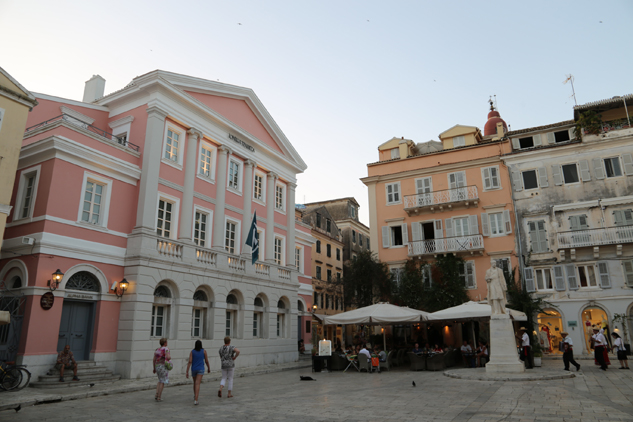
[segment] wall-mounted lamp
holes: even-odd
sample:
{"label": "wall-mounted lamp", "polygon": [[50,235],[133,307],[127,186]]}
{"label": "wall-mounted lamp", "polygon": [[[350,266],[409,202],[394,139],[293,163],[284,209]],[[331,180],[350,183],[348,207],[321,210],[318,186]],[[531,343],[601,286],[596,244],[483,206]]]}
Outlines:
{"label": "wall-mounted lamp", "polygon": [[55,291],[59,286],[61,280],[64,275],[60,270],[61,269],[57,269],[52,275],[52,279],[48,280],[48,284],[49,288],[51,291]]}
{"label": "wall-mounted lamp", "polygon": [[317,305],[315,303],[312,308],[313,308],[313,313],[315,313],[317,309]]}
{"label": "wall-mounted lamp", "polygon": [[118,299],[122,297],[129,286],[129,282],[124,278],[119,282],[114,282],[112,286],[112,289],[115,293]]}

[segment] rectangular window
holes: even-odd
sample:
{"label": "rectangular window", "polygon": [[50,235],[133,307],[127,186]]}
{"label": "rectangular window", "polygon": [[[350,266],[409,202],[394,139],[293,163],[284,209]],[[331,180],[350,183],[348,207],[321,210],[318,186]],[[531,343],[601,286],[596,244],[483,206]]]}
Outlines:
{"label": "rectangular window", "polygon": [[236,233],[237,229],[236,224],[230,221],[226,221],[225,244],[225,250],[231,254],[236,254]]}
{"label": "rectangular window", "polygon": [[490,222],[490,228],[491,236],[504,234],[504,221],[502,212],[498,213],[493,213],[489,214]]}
{"label": "rectangular window", "polygon": [[386,185],[387,205],[396,204],[397,204],[401,202],[400,195],[400,184],[398,181],[397,183],[387,184]]}
{"label": "rectangular window", "polygon": [[363,236],[360,232],[359,234],[359,246],[362,247],[363,245]]}
{"label": "rectangular window", "polygon": [[192,312],[192,327],[191,336],[194,337],[202,337],[202,318],[203,310],[198,308],[194,308]]}
{"label": "rectangular window", "polygon": [[158,236],[169,238],[173,237],[172,236],[172,216],[173,208],[174,204],[165,200],[160,199],[158,208],[157,231]]}
{"label": "rectangular window", "polygon": [[331,257],[332,256],[331,253],[331,245],[329,244],[326,245],[327,257]]}
{"label": "rectangular window", "polygon": [[83,208],[82,215],[82,221],[94,224],[100,224],[101,207],[105,186],[88,180],[85,187]]}
{"label": "rectangular window", "polygon": [[580,180],[578,174],[577,166],[574,162],[573,164],[568,164],[562,165],[562,170],[564,181],[565,184],[578,183]]}
{"label": "rectangular window", "polygon": [[394,148],[390,150],[391,155],[391,159],[396,159],[400,158],[400,153],[399,148]]}
{"label": "rectangular window", "polygon": [[316,278],[319,280],[321,280],[321,268],[320,266],[316,266]]}
{"label": "rectangular window", "polygon": [[482,168],[482,176],[483,180],[484,190],[496,189],[500,188],[500,183],[499,170],[498,166]]}
{"label": "rectangular window", "polygon": [[352,219],[355,219],[356,217],[356,208],[353,206],[351,206],[350,209],[350,214]]}
{"label": "rectangular window", "polygon": [[459,273],[460,277],[463,281],[466,288],[469,289],[476,289],[476,283],[474,265],[474,261],[465,261],[459,265]]}
{"label": "rectangular window", "polygon": [[321,242],[322,241],[318,240],[316,242],[316,253],[321,253]]}
{"label": "rectangular window", "polygon": [[326,219],[326,231],[329,235],[331,232],[331,221],[330,219]]}
{"label": "rectangular window", "polygon": [[200,153],[199,174],[204,177],[209,179],[213,179],[214,174],[213,169],[215,158],[215,149],[210,147],[207,143],[202,142],[200,149]]}
{"label": "rectangular window", "polygon": [[228,184],[229,188],[233,189],[240,192],[240,164],[233,160],[229,160],[229,171]]}
{"label": "rectangular window", "polygon": [[521,149],[528,148],[530,148],[534,146],[534,140],[532,136],[529,137],[519,138],[519,144]]}
{"label": "rectangular window", "polygon": [[554,132],[554,136],[555,140],[556,143],[569,141],[570,139],[570,135],[569,131],[565,130],[563,131]]}
{"label": "rectangular window", "polygon": [[197,211],[195,212],[194,233],[194,243],[199,246],[204,247],[206,246],[206,238],[207,222],[208,214]]}
{"label": "rectangular window", "polygon": [[392,279],[392,284],[397,287],[399,286],[401,281],[403,270],[402,268],[393,268],[390,270]]}
{"label": "rectangular window", "polygon": [[594,265],[582,265],[577,267],[579,277],[580,287],[597,287],[597,282]]}
{"label": "rectangular window", "polygon": [[298,271],[301,271],[301,248],[297,248],[299,247],[295,248],[295,266]]}
{"label": "rectangular window", "polygon": [[399,246],[403,245],[403,238],[402,227],[399,225],[395,226],[391,226],[390,228],[391,236],[391,246]]}
{"label": "rectangular window", "polygon": [[284,209],[284,187],[280,185],[276,185],[275,196],[275,206],[277,210],[279,210],[283,211]]}
{"label": "rectangular window", "polygon": [[259,337],[259,331],[258,320],[259,314],[256,312],[254,312],[253,315],[253,337],[255,338]]}
{"label": "rectangular window", "polygon": [[20,218],[27,218],[31,216],[31,211],[34,195],[35,189],[36,173],[32,173],[24,176],[24,181],[23,194],[22,201],[20,209]]}
{"label": "rectangular window", "polygon": [[263,191],[264,184],[262,175],[256,173],[254,177],[254,199],[258,200],[263,201],[264,196]]}
{"label": "rectangular window", "polygon": [[316,226],[317,228],[321,228],[322,220],[321,214],[320,213],[316,213]]}
{"label": "rectangular window", "polygon": [[353,243],[356,243],[356,234],[355,230],[352,230],[352,239]]}
{"label": "rectangular window", "polygon": [[328,269],[327,269],[326,273],[327,277],[327,281],[331,282],[332,280],[332,270]]}
{"label": "rectangular window", "polygon": [[283,329],[283,318],[284,320],[283,315],[279,314],[277,314],[277,337],[282,337]]}
{"label": "rectangular window", "polygon": [[553,284],[553,280],[550,269],[535,269],[536,277],[536,286],[537,290],[551,290],[554,288]]}
{"label": "rectangular window", "polygon": [[340,283],[341,277],[341,273],[339,272],[338,271],[336,275],[337,277],[337,281],[339,281]]}
{"label": "rectangular window", "polygon": [[282,244],[283,240],[280,238],[275,238],[274,241],[274,259],[276,264],[281,265],[282,263],[282,250],[283,246]]}
{"label": "rectangular window", "polygon": [[523,181],[524,189],[526,190],[538,188],[538,179],[536,170],[528,170],[522,172]]}
{"label": "rectangular window", "polygon": [[622,262],[623,269],[625,281],[627,286],[632,287],[633,287],[633,260],[628,260]]}
{"label": "rectangular window", "polygon": [[457,137],[453,137],[453,146],[454,148],[462,146],[465,146],[465,137],[463,136],[455,136]]}
{"label": "rectangular window", "polygon": [[613,157],[611,158],[604,159],[605,171],[608,178],[614,177],[618,177],[623,175],[620,163],[619,157]]}
{"label": "rectangular window", "polygon": [[366,245],[367,249],[370,249],[370,241],[368,237],[366,240]]}
{"label": "rectangular window", "polygon": [[178,163],[179,161],[180,135],[181,137],[180,133],[167,129],[167,137],[165,145],[165,151],[164,158],[171,161]]}
{"label": "rectangular window", "polygon": [[541,220],[535,221],[528,222],[529,231],[530,239],[530,244],[532,252],[539,253],[548,251],[547,238],[545,227],[545,221]]}
{"label": "rectangular window", "polygon": [[164,328],[165,306],[160,306],[155,305],[152,307],[151,326],[151,332],[150,337],[163,337],[164,333]]}
{"label": "rectangular window", "polygon": [[228,311],[227,309],[226,313],[225,326],[225,335],[228,336],[232,336],[233,332],[234,322],[234,311]]}
{"label": "rectangular window", "polygon": [[454,218],[453,221],[453,236],[458,237],[468,236],[469,234],[469,227],[468,223],[469,218],[467,217],[463,217],[465,218]]}
{"label": "rectangular window", "polygon": [[336,258],[339,262],[341,259],[341,255],[340,251],[341,252],[339,248],[337,248],[336,251]]}
{"label": "rectangular window", "polygon": [[510,259],[508,258],[503,258],[499,259],[496,259],[497,267],[502,269],[506,280],[511,279],[512,275],[512,271]]}
{"label": "rectangular window", "polygon": [[[616,210],[613,212],[615,225],[618,226],[624,226],[633,225],[633,209],[625,209],[623,210]],[[620,238],[630,237],[630,234],[626,230],[618,231]]]}

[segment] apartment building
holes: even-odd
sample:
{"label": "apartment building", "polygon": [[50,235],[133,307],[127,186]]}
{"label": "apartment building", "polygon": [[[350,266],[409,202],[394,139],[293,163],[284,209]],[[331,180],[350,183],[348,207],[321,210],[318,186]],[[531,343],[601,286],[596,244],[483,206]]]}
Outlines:
{"label": "apartment building", "polygon": [[510,152],[510,143],[503,137],[508,128],[497,111],[491,108],[483,133],[477,127],[457,125],[441,133],[440,140],[417,144],[405,138],[394,138],[379,146],[379,161],[368,165],[368,176],[362,179],[369,191],[370,242],[379,259],[388,265],[396,280],[408,259],[415,260],[425,267],[425,283],[433,283],[429,264],[439,255],[454,254],[463,258],[464,264],[459,270],[472,301],[486,299],[487,288],[484,276],[494,258],[507,273],[518,264],[514,237],[515,223],[509,174],[501,159],[502,154]]}
{"label": "apartment building", "polygon": [[[501,157],[512,173],[514,203],[519,221],[517,232],[526,288],[548,302],[547,314],[539,314],[539,329],[545,332],[553,352],[557,351],[561,330],[569,332],[578,353],[591,354],[589,338],[594,324],[622,330],[622,324],[613,322],[614,314],[633,315],[633,129],[630,118],[633,95],[589,103],[574,107],[574,119],[543,126],[528,128],[507,133],[512,145],[512,152]],[[589,132],[584,117],[588,111],[600,116]],[[580,136],[576,136],[576,125],[584,125]]]}
{"label": "apartment building", "polygon": [[[36,376],[53,366],[58,350],[68,343],[78,360],[94,360],[127,378],[152,376],[151,355],[161,337],[168,338],[176,373],[183,371],[194,341],[201,338],[205,348],[216,350],[228,335],[242,351],[240,359],[244,367],[297,360],[297,338],[308,338],[312,302],[311,251],[311,229],[295,219],[296,175],[307,169],[304,162],[251,89],[158,70],[135,78],[124,88],[104,96],[105,80],[96,75],[87,82],[82,102],[37,93],[39,106],[30,114],[22,144],[0,264],[0,280],[27,299],[18,343],[9,345]],[[256,212],[259,235],[259,261],[252,265],[250,247],[245,245]],[[211,360],[212,367],[219,368],[218,360]]]}

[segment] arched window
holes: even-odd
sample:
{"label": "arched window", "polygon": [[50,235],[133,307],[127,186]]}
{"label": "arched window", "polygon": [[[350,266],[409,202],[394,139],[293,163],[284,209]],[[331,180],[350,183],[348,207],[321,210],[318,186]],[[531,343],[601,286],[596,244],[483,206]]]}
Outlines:
{"label": "arched window", "polygon": [[84,291],[95,292],[99,292],[100,288],[98,280],[89,272],[85,271],[80,271],[71,276],[66,284],[65,288],[67,289]]}
{"label": "arched window", "polygon": [[264,307],[263,301],[262,301],[261,297],[256,297],[254,301],[254,306],[259,307]]}
{"label": "arched window", "polygon": [[21,288],[22,286],[22,282],[20,277],[18,276],[16,276],[13,280],[11,287],[13,289]]}
{"label": "arched window", "polygon": [[278,302],[277,306],[278,308],[285,309],[285,305],[283,301],[280,299]]}
{"label": "arched window", "polygon": [[194,300],[201,301],[208,301],[208,299],[207,295],[204,291],[200,290],[198,290],[194,293],[193,298]]}
{"label": "arched window", "polygon": [[298,301],[298,311],[300,312],[304,312],[305,310],[302,302],[300,301]]}
{"label": "arched window", "polygon": [[230,294],[227,296],[226,303],[229,304],[237,305],[238,303],[237,297],[233,294]]}
{"label": "arched window", "polygon": [[159,297],[169,298],[171,297],[171,293],[169,289],[165,286],[159,286],[155,289],[154,294],[154,296]]}

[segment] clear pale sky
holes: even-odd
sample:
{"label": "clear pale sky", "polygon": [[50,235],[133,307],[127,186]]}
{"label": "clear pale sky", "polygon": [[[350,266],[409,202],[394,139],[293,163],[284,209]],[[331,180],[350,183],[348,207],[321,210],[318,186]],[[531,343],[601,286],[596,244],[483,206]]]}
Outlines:
{"label": "clear pale sky", "polygon": [[567,74],[573,74],[578,104],[633,93],[633,1],[372,1],[254,1],[181,1],[0,0],[0,65],[29,90],[81,101],[85,81],[97,73],[106,79],[106,93],[121,89],[136,76],[160,69],[252,88],[308,165],[306,172],[298,176],[297,203],[352,196],[361,204],[360,219],[368,224],[367,191],[359,179],[367,174],[366,164],[377,161],[377,146],[396,135],[422,142],[438,138],[438,134],[458,123],[483,128],[487,117],[489,96],[496,94],[500,113],[513,130],[552,123],[573,118],[571,86],[562,84]]}

